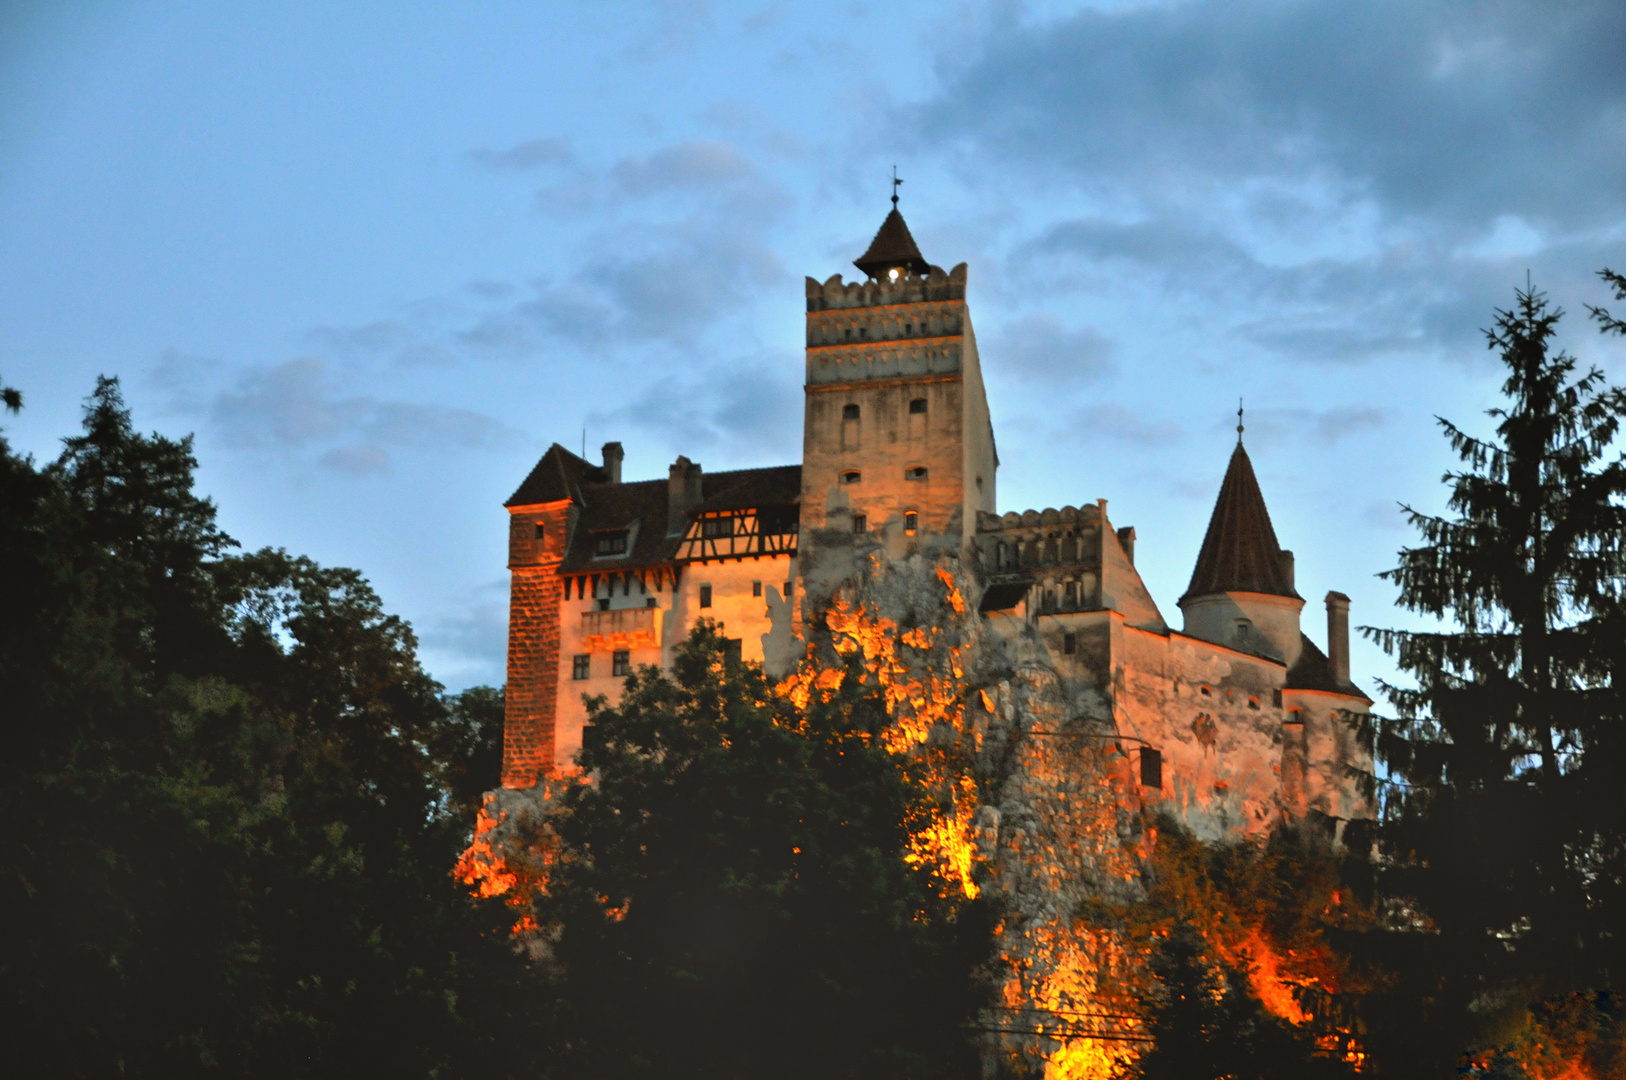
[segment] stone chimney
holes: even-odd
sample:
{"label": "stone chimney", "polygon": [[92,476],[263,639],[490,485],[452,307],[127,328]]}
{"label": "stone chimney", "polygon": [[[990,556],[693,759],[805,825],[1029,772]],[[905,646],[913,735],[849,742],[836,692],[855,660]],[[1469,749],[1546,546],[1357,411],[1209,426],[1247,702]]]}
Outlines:
{"label": "stone chimney", "polygon": [[1348,682],[1350,678],[1349,628],[1348,614],[1351,600],[1346,595],[1335,591],[1330,591],[1325,598],[1328,622],[1327,651],[1333,679],[1340,684]]}
{"label": "stone chimney", "polygon": [[1134,526],[1125,526],[1116,530],[1116,535],[1130,565],[1134,566],[1136,533]]}
{"label": "stone chimney", "polygon": [[607,442],[602,447],[603,469],[607,476],[607,483],[618,484],[622,482],[622,464],[624,457],[623,445],[618,442]]}
{"label": "stone chimney", "polygon": [[1295,587],[1295,559],[1292,550],[1282,550],[1280,554],[1279,565],[1287,586],[1291,589]]}
{"label": "stone chimney", "polygon": [[701,465],[680,455],[669,471],[667,536],[681,536],[686,530],[688,512],[702,501],[702,487],[703,473]]}

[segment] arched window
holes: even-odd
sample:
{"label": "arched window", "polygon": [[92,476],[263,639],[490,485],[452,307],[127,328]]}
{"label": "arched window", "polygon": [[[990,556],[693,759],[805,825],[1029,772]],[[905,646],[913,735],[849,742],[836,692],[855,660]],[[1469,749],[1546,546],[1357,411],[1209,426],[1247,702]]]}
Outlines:
{"label": "arched window", "polygon": [[840,482],[843,484],[855,484],[861,481],[861,473],[856,470],[843,471],[840,475]]}

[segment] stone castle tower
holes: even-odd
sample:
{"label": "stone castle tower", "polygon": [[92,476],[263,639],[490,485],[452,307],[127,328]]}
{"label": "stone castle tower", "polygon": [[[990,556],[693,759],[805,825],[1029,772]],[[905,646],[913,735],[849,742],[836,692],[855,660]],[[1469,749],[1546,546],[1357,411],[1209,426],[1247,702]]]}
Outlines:
{"label": "stone castle tower", "polygon": [[1175,812],[1206,838],[1259,829],[1283,815],[1320,814],[1338,823],[1372,816],[1370,800],[1350,778],[1371,764],[1348,719],[1371,704],[1349,678],[1347,596],[1329,591],[1326,651],[1303,634],[1291,552],[1281,550],[1247,453],[1237,442],[1181,608],[1184,628],[1172,630],[1134,567],[1135,529],[1111,524],[1104,501],[1041,511],[996,513],[997,452],[967,300],[967,267],[945,272],[924,260],[895,204],[857,265],[865,280],[807,280],[805,445],[801,464],[713,473],[680,455],[664,479],[624,481],[620,443],[607,443],[596,465],[554,443],[508,502],[512,583],[503,784],[518,789],[572,768],[586,718],[583,695],[618,695],[623,677],[640,664],[666,665],[697,619],[711,616],[725,627],[741,657],[783,674],[801,657],[802,607],[828,595],[872,553],[895,559],[926,548],[954,554],[981,590],[975,605],[991,639],[1043,650],[1043,663],[1074,690],[1102,703],[1124,745],[1137,747],[1140,798]]}

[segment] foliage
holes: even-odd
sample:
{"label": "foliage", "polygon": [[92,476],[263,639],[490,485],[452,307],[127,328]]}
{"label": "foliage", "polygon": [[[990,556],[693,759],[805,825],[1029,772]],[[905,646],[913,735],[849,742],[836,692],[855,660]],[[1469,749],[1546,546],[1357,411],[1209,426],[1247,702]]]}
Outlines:
{"label": "foliage", "polygon": [[467,792],[487,756],[481,696],[465,694],[451,709],[417,663],[411,629],[388,613],[359,574],[270,550],[240,556],[216,523],[214,505],[194,493],[192,443],[136,433],[114,380],[101,379],[86,408],[84,428],[45,469],[0,444],[0,558],[10,573],[0,596],[0,678],[7,691],[0,775],[0,1010],[7,1028],[2,1060],[8,1075],[443,1076],[523,1073],[544,1015],[532,977],[505,939],[506,912],[470,901],[446,875],[468,833]]}
{"label": "foliage", "polygon": [[670,677],[649,666],[628,677],[619,707],[595,700],[579,763],[593,779],[567,788],[549,819],[559,850],[537,913],[561,971],[574,1037],[560,1075],[629,1076],[974,1076],[978,1064],[963,1027],[982,998],[971,972],[986,956],[992,935],[981,905],[940,894],[928,872],[906,866],[907,821],[921,810],[897,759],[876,740],[887,719],[880,699],[852,692],[802,711],[772,690],[758,666],[735,660],[714,625],[703,621],[678,650]]}
{"label": "foliage", "polygon": [[[1431,632],[1362,628],[1416,681],[1413,687],[1384,686],[1398,716],[1379,725],[1378,750],[1390,774],[1381,837],[1386,863],[1383,883],[1400,940],[1386,943],[1394,979],[1390,1000],[1373,1002],[1379,1036],[1394,1041],[1388,1057],[1432,1061],[1437,1072],[1462,1046],[1504,1041],[1556,997],[1608,987],[1622,969],[1620,927],[1626,912],[1626,811],[1614,785],[1626,764],[1626,611],[1621,607],[1626,578],[1626,462],[1615,449],[1626,397],[1594,367],[1578,374],[1576,360],[1553,345],[1561,315],[1539,292],[1524,290],[1486,333],[1507,371],[1493,439],[1438,421],[1464,467],[1443,477],[1450,493],[1444,516],[1404,508],[1423,542],[1401,551],[1399,565],[1383,576],[1399,585],[1401,606],[1442,622]],[[1605,332],[1624,329],[1606,310],[1592,309]],[[1626,299],[1626,280],[1605,270],[1604,276]]]}
{"label": "foliage", "polygon": [[1137,1061],[1136,1075],[1146,1080],[1169,1078],[1332,1078],[1354,1075],[1338,1055],[1347,1046],[1352,1020],[1346,1003],[1367,989],[1344,955],[1348,940],[1371,927],[1370,873],[1364,859],[1332,844],[1317,828],[1282,826],[1263,839],[1203,844],[1170,818],[1159,822],[1150,870],[1148,904],[1127,916],[1132,935],[1149,954],[1154,983],[1142,995],[1148,1033],[1156,1044]]}

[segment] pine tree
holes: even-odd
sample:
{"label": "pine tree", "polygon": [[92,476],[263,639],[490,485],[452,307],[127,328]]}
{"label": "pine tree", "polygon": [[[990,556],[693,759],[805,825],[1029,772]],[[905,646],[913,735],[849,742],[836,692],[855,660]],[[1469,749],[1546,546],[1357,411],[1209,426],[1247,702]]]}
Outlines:
{"label": "pine tree", "polygon": [[1626,618],[1621,607],[1626,578],[1626,465],[1613,446],[1626,408],[1626,393],[1554,346],[1561,313],[1534,289],[1525,289],[1485,334],[1507,371],[1494,437],[1477,437],[1440,417],[1439,423],[1464,467],[1443,477],[1450,494],[1444,516],[1402,507],[1421,537],[1383,577],[1399,585],[1401,607],[1442,621],[1430,632],[1364,628],[1415,681],[1415,687],[1383,687],[1399,717],[1380,724],[1378,750],[1390,773],[1382,838],[1388,866],[1384,883],[1402,920],[1430,928],[1408,945],[1409,963],[1429,965],[1430,1008],[1464,1009],[1472,999],[1484,1018],[1544,991],[1604,984],[1619,968],[1626,824],[1617,794],[1626,750]]}

